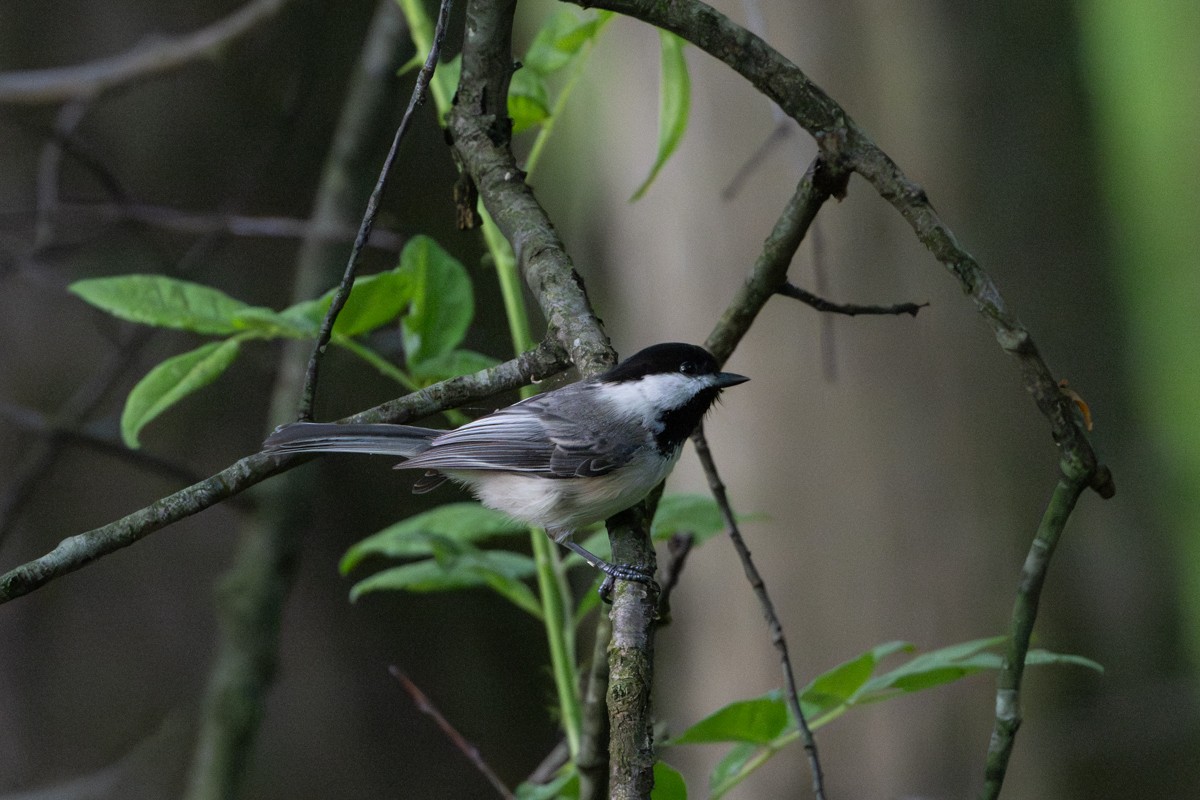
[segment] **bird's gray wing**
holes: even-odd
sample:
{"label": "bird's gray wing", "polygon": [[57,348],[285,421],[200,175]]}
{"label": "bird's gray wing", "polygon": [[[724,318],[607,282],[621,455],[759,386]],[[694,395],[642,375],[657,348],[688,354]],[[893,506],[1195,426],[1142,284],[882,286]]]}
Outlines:
{"label": "bird's gray wing", "polygon": [[633,448],[613,447],[613,438],[597,424],[600,419],[591,384],[576,384],[557,391],[549,401],[545,395],[525,400],[438,436],[427,450],[404,462],[403,468],[492,470],[524,473],[549,478],[565,478],[603,475],[627,461]]}

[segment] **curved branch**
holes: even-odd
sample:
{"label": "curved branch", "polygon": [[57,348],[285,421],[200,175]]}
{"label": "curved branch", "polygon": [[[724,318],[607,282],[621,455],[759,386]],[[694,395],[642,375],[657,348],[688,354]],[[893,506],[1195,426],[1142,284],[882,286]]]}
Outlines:
{"label": "curved branch", "polygon": [[622,13],[675,33],[730,66],[776,103],[814,137],[833,171],[851,170],[863,176],[909,223],[920,242],[954,275],[988,323],[1003,350],[1017,358],[1025,386],[1050,423],[1053,437],[1068,461],[1076,463],[1087,473],[1089,486],[1106,499],[1116,493],[1111,472],[1100,464],[1075,416],[1071,400],[1063,395],[1025,327],[1010,313],[995,283],[959,242],[931,205],[923,189],[903,173],[842,108],[796,66],[759,37],[736,24],[700,0],[677,0],[668,4],[649,0],[572,0],[581,6],[607,9]]}
{"label": "curved branch", "polygon": [[[259,452],[241,459],[217,474],[155,502],[114,522],[64,540],[50,552],[0,576],[0,604],[24,595],[103,556],[125,547],[170,524],[195,514],[276,474],[306,461],[309,457],[280,457]],[[507,362],[480,372],[447,380],[347,418],[346,422],[405,422],[525,385],[532,381],[555,374],[568,366],[565,354],[558,346],[543,344],[536,349]]]}
{"label": "curved branch", "polygon": [[137,46],[125,53],[74,66],[0,73],[0,103],[47,104],[92,97],[123,84],[169,71],[196,60],[214,55],[219,49],[275,16],[291,0],[254,0],[218,22],[185,36],[156,39],[152,44]]}

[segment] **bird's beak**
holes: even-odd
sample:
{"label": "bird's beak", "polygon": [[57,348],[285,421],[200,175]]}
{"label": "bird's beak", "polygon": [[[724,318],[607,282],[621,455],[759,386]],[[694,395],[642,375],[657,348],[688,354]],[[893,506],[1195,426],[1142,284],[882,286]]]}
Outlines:
{"label": "bird's beak", "polygon": [[716,386],[723,389],[749,381],[748,377],[733,373],[722,372],[717,374],[716,379]]}

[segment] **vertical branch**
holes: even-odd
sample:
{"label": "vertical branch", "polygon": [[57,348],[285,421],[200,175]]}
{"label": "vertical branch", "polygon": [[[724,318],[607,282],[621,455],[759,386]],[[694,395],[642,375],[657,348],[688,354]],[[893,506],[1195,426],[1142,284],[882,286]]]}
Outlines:
{"label": "vertical branch", "polygon": [[993,800],[999,796],[1017,733],[1021,723],[1020,695],[1024,667],[1041,594],[1051,558],[1067,521],[1080,495],[1088,486],[1088,473],[1077,473],[1072,476],[1063,476],[1055,487],[1023,566],[1011,618],[1009,639],[1000,672],[997,679],[996,715],[985,764],[985,785],[981,796],[987,800]]}
{"label": "vertical branch", "polygon": [[[653,769],[655,758],[653,743],[651,692],[654,672],[654,638],[659,590],[655,585],[618,581],[610,614],[612,633],[608,648],[609,680],[607,699],[610,732],[609,751],[609,797],[613,800],[648,800],[653,786]],[[644,503],[607,520],[614,562],[645,565],[652,573],[655,569],[655,551],[647,533],[649,524]]]}
{"label": "vertical branch", "polygon": [[607,746],[609,738],[609,723],[606,706],[606,699],[609,683],[609,673],[607,657],[607,646],[612,638],[612,627],[610,618],[601,612],[597,620],[592,657],[583,698],[583,712],[580,747],[576,762],[580,783],[579,800],[600,800],[607,796],[609,760]]}
{"label": "vertical branch", "polygon": [[[433,42],[425,62],[419,72],[406,110],[398,127],[363,215],[342,279],[325,316],[308,362],[298,416],[299,420],[312,420],[320,359],[328,346],[337,317],[347,301],[353,286],[359,258],[368,239],[378,212],[378,207],[400,144],[411,123],[416,107],[422,102],[435,69],[449,16],[452,0],[441,0]],[[398,41],[393,49],[399,49]]]}

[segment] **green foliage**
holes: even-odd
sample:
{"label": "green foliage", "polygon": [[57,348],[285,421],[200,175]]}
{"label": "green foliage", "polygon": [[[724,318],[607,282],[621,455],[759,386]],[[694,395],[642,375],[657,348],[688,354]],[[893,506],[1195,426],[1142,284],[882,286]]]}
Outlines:
{"label": "green foliage", "polygon": [[580,792],[578,775],[573,764],[568,764],[560,770],[560,774],[546,784],[521,783],[514,792],[516,800],[574,800],[579,797]]}
{"label": "green foliage", "polygon": [[122,437],[129,448],[139,448],[138,434],[145,425],[171,406],[218,378],[234,360],[240,349],[239,339],[234,337],[223,341],[210,343],[187,353],[172,357],[155,366],[132,390],[124,407],[121,420]]}
{"label": "green foliage", "polygon": [[[345,575],[372,557],[420,560],[381,572],[357,583],[351,592],[354,599],[369,591],[390,590],[426,592],[488,587],[538,617],[542,610],[531,602],[532,594],[520,581],[533,575],[533,560],[528,556],[501,550],[480,551],[475,546],[526,530],[505,515],[473,503],[465,502],[444,505],[398,522],[358,542],[347,551],[339,566]],[[661,499],[652,528],[657,541],[682,531],[692,532],[701,543],[723,529],[723,520],[713,499],[695,495],[667,495]],[[584,545],[598,554],[608,555],[607,537],[602,529]],[[595,594],[589,591],[579,602],[575,619],[595,606]],[[566,562],[568,567],[584,566],[583,560],[573,554]]]}
{"label": "green foliage", "polygon": [[661,62],[658,149],[655,161],[647,177],[634,193],[631,200],[639,200],[648,189],[666,162],[678,147],[686,130],[690,108],[690,81],[684,54],[684,40],[668,31],[659,30]]}
{"label": "green foliage", "polygon": [[682,775],[676,770],[664,762],[658,760],[654,765],[653,771],[654,779],[654,786],[651,793],[651,800],[686,800],[687,796],[686,784]]}
{"label": "green foliage", "polygon": [[82,280],[70,285],[69,290],[90,304],[126,321],[211,335],[237,334],[246,328],[238,322],[238,314],[250,306],[215,289],[190,282],[154,275],[128,275],[119,277]]}
{"label": "green foliage", "polygon": [[[813,680],[800,694],[801,706],[811,730],[822,727],[852,708],[939,686],[985,670],[999,670],[1003,658],[993,650],[1005,642],[1002,636],[956,644],[914,657],[887,672],[876,674],[882,660],[897,653],[915,651],[912,645],[901,642],[887,642],[837,666]],[[709,776],[710,797],[717,799],[736,786],[783,747],[799,738],[796,724],[781,690],[774,690],[760,697],[733,702],[709,715],[666,743],[670,746],[719,743],[733,744]],[[1103,672],[1099,664],[1082,657],[1035,650],[1029,652],[1026,665],[1067,664],[1086,667]]]}
{"label": "green foliage", "polygon": [[[78,281],[68,288],[81,299],[119,318],[142,324],[228,338],[171,358],[154,367],[131,391],[122,414],[121,433],[128,447],[138,448],[141,429],[172,406],[217,379],[236,359],[246,339],[315,338],[337,290],[279,311],[250,305],[213,288],[165,276],[129,275]],[[331,342],[359,356],[410,389],[494,365],[495,359],[459,347],[475,314],[473,288],[465,268],[430,238],[413,236],[402,252],[396,269],[358,279],[334,326]],[[398,317],[407,357],[407,373],[353,337],[365,335],[386,325]]]}
{"label": "green foliage", "polygon": [[462,545],[452,554],[443,553],[432,558],[387,569],[357,583],[351,591],[351,599],[356,600],[366,593],[383,590],[416,592],[420,593],[450,591],[472,588],[490,588],[539,619],[542,612],[537,598],[523,581],[534,574],[534,562],[529,556],[504,550],[479,550]]}
{"label": "green foliage", "polygon": [[434,539],[447,539],[466,544],[475,544],[498,537],[523,532],[526,528],[500,512],[485,508],[477,503],[463,502],[444,505],[398,522],[355,544],[347,551],[340,564],[341,573],[347,574],[362,563],[369,555],[395,559],[429,556],[434,555]]}

